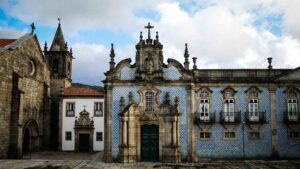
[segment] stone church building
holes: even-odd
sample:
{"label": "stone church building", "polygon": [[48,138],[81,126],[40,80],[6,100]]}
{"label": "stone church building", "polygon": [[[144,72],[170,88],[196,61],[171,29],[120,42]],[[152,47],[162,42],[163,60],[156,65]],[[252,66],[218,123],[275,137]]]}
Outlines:
{"label": "stone church building", "polygon": [[147,36],[144,40],[142,33],[136,47],[135,64],[129,59],[124,59],[116,65],[114,61],[115,55],[113,45],[110,54],[110,69],[105,73],[106,77],[104,81],[105,87],[105,138],[104,161],[108,162],[115,161],[125,162],[148,161],[176,162],[187,161],[196,161],[200,158],[243,158],[284,157],[300,158],[300,125],[299,116],[300,82],[300,68],[292,69],[276,69],[272,67],[272,58],[268,58],[269,67],[265,69],[198,69],[196,65],[196,58],[192,57],[193,65],[190,65],[190,58],[187,44],[183,56],[186,60],[183,64],[169,57],[166,64],[163,60],[163,47],[156,32],[156,38],[151,38],[150,29],[154,27],[149,24],[145,28],[149,29]]}
{"label": "stone church building", "polygon": [[56,106],[58,101],[58,96],[64,88],[71,86],[72,50],[68,50],[67,44],[64,40],[61,28],[61,24],[59,22],[50,50],[48,50],[46,43],[43,51],[40,46],[37,37],[34,33],[34,24],[32,24],[32,32],[24,35],[17,39],[0,39],[0,145],[0,158],[22,158],[24,154],[41,150],[53,149],[57,148],[58,138],[58,106]]}

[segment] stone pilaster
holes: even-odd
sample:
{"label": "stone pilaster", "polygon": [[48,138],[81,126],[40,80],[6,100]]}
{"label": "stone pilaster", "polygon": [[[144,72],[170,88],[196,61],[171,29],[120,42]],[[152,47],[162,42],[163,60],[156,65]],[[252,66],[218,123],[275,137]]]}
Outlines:
{"label": "stone pilaster", "polygon": [[188,96],[187,98],[188,108],[187,114],[188,112],[188,161],[192,162],[196,162],[197,161],[196,154],[196,145],[195,147],[196,141],[195,130],[194,119],[195,115],[194,104],[194,99],[195,87],[193,83],[187,88],[187,92]]}
{"label": "stone pilaster", "polygon": [[104,148],[103,161],[106,162],[113,162],[112,153],[112,106],[112,88],[109,84],[105,86],[106,90],[105,98],[105,102],[104,125],[105,130],[104,133]]}
{"label": "stone pilaster", "polygon": [[270,97],[270,101],[271,119],[271,128],[272,132],[271,132],[272,152],[272,157],[277,158],[279,154],[278,153],[278,145],[277,136],[278,138],[277,131],[277,126],[276,109],[276,94],[277,86],[273,84],[270,84],[269,87]]}

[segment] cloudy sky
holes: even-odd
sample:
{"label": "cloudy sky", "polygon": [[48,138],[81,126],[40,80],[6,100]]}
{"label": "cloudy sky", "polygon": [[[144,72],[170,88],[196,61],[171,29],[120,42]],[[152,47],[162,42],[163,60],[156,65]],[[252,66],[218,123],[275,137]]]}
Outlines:
{"label": "cloudy sky", "polygon": [[134,59],[135,51],[135,45],[139,39],[139,32],[143,31],[145,36],[147,31],[143,28],[149,21],[155,28],[151,32],[158,31],[161,42],[164,46],[164,61],[168,58],[174,58],[183,63],[184,44],[188,42],[190,56],[198,58],[197,64],[198,68],[267,68],[266,57],[273,57],[273,68],[295,68],[300,66],[300,17],[300,0],[186,0],[182,1],[170,0],[63,0],[0,0],[0,38],[17,38],[23,34],[30,31],[29,25],[34,22],[36,26],[36,33],[42,46],[46,42],[51,43],[58,23],[57,18],[61,18],[62,27],[68,46],[73,48],[75,59],[73,63],[73,82],[77,82],[94,85],[99,85],[104,78],[104,72],[108,70],[110,43],[115,44],[117,62],[126,58]]}

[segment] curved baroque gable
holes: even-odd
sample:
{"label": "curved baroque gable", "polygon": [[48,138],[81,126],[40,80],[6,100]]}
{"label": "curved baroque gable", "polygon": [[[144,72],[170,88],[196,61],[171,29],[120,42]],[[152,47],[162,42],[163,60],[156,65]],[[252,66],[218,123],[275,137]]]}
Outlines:
{"label": "curved baroque gable", "polygon": [[134,80],[135,78],[135,68],[130,68],[126,66],[124,66],[120,71],[119,78],[120,76],[120,80]]}
{"label": "curved baroque gable", "polygon": [[164,68],[163,70],[164,74],[163,76],[165,80],[181,80],[179,79],[183,76],[182,75],[178,70],[176,67],[172,66],[171,66],[167,68]]}

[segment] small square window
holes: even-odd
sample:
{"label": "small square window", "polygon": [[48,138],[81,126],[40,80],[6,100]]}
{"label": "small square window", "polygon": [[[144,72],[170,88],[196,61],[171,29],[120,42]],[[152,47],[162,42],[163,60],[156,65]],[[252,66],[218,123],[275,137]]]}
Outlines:
{"label": "small square window", "polygon": [[300,139],[300,132],[296,131],[289,131],[288,133],[288,137],[291,139]]}
{"label": "small square window", "polygon": [[249,132],[249,139],[260,139],[260,132],[256,131],[253,131]]}
{"label": "small square window", "polygon": [[200,132],[199,135],[199,139],[202,140],[209,140],[211,137],[211,132]]}
{"label": "small square window", "polygon": [[103,132],[96,132],[96,141],[103,141]]}
{"label": "small square window", "polygon": [[66,105],[66,116],[71,117],[75,116],[75,102],[67,102]]}
{"label": "small square window", "polygon": [[236,133],[231,131],[228,131],[224,132],[224,139],[228,139],[227,140],[231,139],[235,139],[236,137]]}
{"label": "small square window", "polygon": [[102,117],[103,115],[103,102],[95,102],[94,105],[94,116],[98,116]]}
{"label": "small square window", "polygon": [[68,131],[69,132],[65,132],[65,140],[67,141],[71,141],[72,139],[72,132]]}

